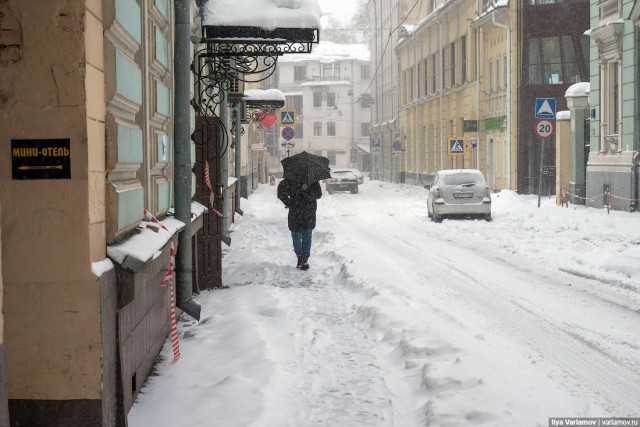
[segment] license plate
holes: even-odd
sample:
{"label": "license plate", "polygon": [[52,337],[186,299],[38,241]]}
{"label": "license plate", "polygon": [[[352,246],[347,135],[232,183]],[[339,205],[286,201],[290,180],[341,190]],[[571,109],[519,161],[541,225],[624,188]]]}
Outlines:
{"label": "license plate", "polygon": [[471,198],[473,197],[473,193],[468,193],[464,192],[466,193],[454,193],[454,198]]}

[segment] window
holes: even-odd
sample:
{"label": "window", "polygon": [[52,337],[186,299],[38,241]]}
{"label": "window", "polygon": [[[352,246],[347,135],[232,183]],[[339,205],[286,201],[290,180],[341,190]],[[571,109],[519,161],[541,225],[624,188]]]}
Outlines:
{"label": "window", "polygon": [[336,131],[335,122],[327,122],[327,136],[336,136]]}
{"label": "window", "polygon": [[496,59],[495,70],[495,82],[496,90],[498,90],[501,88],[500,79],[500,70],[501,72],[500,65],[500,59]]}
{"label": "window", "polygon": [[369,133],[370,123],[368,122],[364,123],[361,123],[361,135],[360,135],[362,138],[369,137]]}
{"label": "window", "polygon": [[456,50],[455,47],[455,43],[451,43],[450,46],[450,75],[451,87],[455,86],[457,82],[456,81],[456,74],[455,65],[456,67],[455,58],[455,54]]}
{"label": "window", "polygon": [[316,107],[322,107],[322,93],[318,92],[314,92],[313,95],[313,106]]}
{"label": "window", "polygon": [[414,98],[414,71],[413,67],[407,70],[408,75],[407,98],[408,101],[412,101]]}
{"label": "window", "polygon": [[436,85],[436,53],[435,53],[431,55],[431,67],[430,71],[431,77],[431,81],[430,85],[432,93],[437,91],[439,89]]}
{"label": "window", "polygon": [[285,98],[285,104],[287,108],[291,108],[295,109],[297,114],[299,115],[303,115],[303,99],[302,95],[286,95]]}
{"label": "window", "polygon": [[335,166],[336,164],[336,152],[334,151],[329,151],[326,156],[329,160],[329,164]]}
{"label": "window", "polygon": [[360,107],[363,108],[370,108],[371,103],[372,105],[372,100],[370,95],[365,93],[366,94],[362,94],[360,100]]}
{"label": "window", "polygon": [[604,135],[619,134],[620,118],[619,104],[620,96],[619,73],[620,75],[620,64],[615,61],[608,61],[603,68],[604,89],[602,93],[603,100],[602,105],[603,110],[602,119],[606,127]]}
{"label": "window", "polygon": [[369,80],[371,79],[370,70],[370,66],[368,65],[361,65],[361,80]]}
{"label": "window", "polygon": [[320,122],[314,122],[314,137],[322,136],[322,123]]}
{"label": "window", "polygon": [[332,63],[328,64],[322,64],[322,80],[340,80],[340,63]]}
{"label": "window", "polygon": [[493,92],[493,62],[491,61],[489,61],[488,66],[487,76],[488,84],[488,90],[489,92]]}
{"label": "window", "polygon": [[306,66],[294,66],[294,81],[297,82],[306,81]]}
{"label": "window", "polygon": [[504,56],[503,65],[503,79],[505,84],[505,88],[507,88],[508,74],[508,64],[506,55]]}
{"label": "window", "polygon": [[407,83],[407,72],[406,70],[402,72],[402,78],[400,92],[401,90],[401,100],[400,100],[402,104],[406,103],[408,98],[407,94],[408,90]]}
{"label": "window", "polygon": [[466,63],[467,57],[466,59],[467,53],[466,37],[464,34],[461,38],[461,67],[462,83],[465,83],[467,80],[467,61]]}
{"label": "window", "polygon": [[420,63],[419,61],[416,65],[416,73],[415,77],[416,81],[416,89],[415,96],[416,98],[420,98],[421,94],[421,81],[422,83],[421,72]]}
{"label": "window", "polygon": [[336,107],[336,97],[335,93],[331,92],[330,92],[328,93],[327,94],[327,107]]}
{"label": "window", "polygon": [[571,36],[562,36],[560,37],[551,37],[530,39],[528,45],[528,83],[532,85],[551,84],[558,84],[575,83],[581,81],[580,72],[580,68],[576,58],[573,42]]}
{"label": "window", "polygon": [[424,74],[425,72],[424,79],[424,94],[425,96],[429,94],[429,80],[430,74],[428,70],[429,70],[429,64],[428,59],[424,59]]}

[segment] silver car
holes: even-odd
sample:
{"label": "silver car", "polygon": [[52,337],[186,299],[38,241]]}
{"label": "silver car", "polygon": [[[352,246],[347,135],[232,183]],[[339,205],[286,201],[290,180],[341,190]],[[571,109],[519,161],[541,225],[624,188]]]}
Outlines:
{"label": "silver car", "polygon": [[427,203],[428,215],[434,222],[441,222],[445,216],[470,216],[483,218],[487,221],[491,221],[491,197],[490,190],[481,171],[473,169],[458,169],[456,170],[442,170],[436,174],[432,185],[424,186],[429,190]]}
{"label": "silver car", "polygon": [[333,169],[330,171],[331,177],[325,181],[326,190],[330,195],[337,191],[349,191],[353,194],[358,193],[358,180],[355,174],[351,170],[345,169]]}

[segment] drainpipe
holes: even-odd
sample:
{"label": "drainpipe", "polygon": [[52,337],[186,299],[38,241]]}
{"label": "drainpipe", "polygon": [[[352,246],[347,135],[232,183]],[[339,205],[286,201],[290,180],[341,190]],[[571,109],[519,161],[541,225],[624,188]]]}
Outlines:
{"label": "drainpipe", "polygon": [[632,190],[632,196],[633,200],[630,205],[630,211],[633,212],[638,211],[638,199],[639,195],[638,186],[638,167],[640,163],[640,149],[635,152],[632,158],[632,165],[631,169],[632,175],[632,180],[631,184]]}
{"label": "drainpipe", "polygon": [[481,117],[480,88],[481,84],[480,79],[480,45],[481,28],[476,27],[476,90],[477,110],[477,114],[476,121],[477,119],[476,146],[476,169],[480,170],[481,136]]}
{"label": "drainpipe", "polygon": [[[229,247],[231,243],[231,239],[228,235],[228,191],[228,184],[229,172],[228,157],[230,146],[227,142],[227,146],[223,150],[220,160],[220,170],[222,190],[222,229],[221,240]],[[220,117],[221,123],[224,125],[219,128],[221,133],[220,140],[223,141],[228,141],[227,127],[229,122],[228,117],[229,117],[227,99],[227,93],[225,90],[221,90]]]}
{"label": "drainpipe", "polygon": [[440,77],[439,81],[440,85],[439,104],[440,114],[439,118],[440,124],[440,170],[444,169],[444,153],[443,130],[444,132],[443,123],[443,103],[444,81],[444,76],[443,69],[444,65],[442,37],[442,22],[440,21],[438,15],[438,19],[436,21],[439,25],[439,35],[438,39],[439,49],[440,65],[439,67]]}
{"label": "drainpipe", "polygon": [[175,218],[185,224],[185,228],[179,233],[176,261],[176,306],[195,319],[200,320],[201,308],[199,303],[193,299],[192,270],[191,210],[192,172],[190,141],[190,67],[191,63],[190,50],[190,0],[174,0],[175,18],[174,69],[175,100],[174,137],[175,162],[174,167]]}
{"label": "drainpipe", "polygon": [[235,210],[239,215],[243,215],[240,204],[240,189],[241,167],[241,135],[242,125],[241,123],[242,103],[239,102],[235,104],[235,175],[237,180],[236,187]]}
{"label": "drainpipe", "polygon": [[[632,158],[632,180],[631,184],[633,201],[631,202],[630,209],[631,212],[635,212],[639,210],[639,205],[638,200],[640,192],[638,188],[640,183],[638,181],[638,167],[640,163],[640,136],[638,132],[634,132],[636,151]],[[640,100],[640,92],[636,88],[635,105],[636,112],[635,117],[636,130],[640,125],[640,118],[638,113]],[[640,32],[636,30],[635,35],[636,47],[640,42]],[[635,71],[636,73],[636,81],[640,81],[640,67],[636,67]],[[640,60],[640,50],[636,49],[636,61]]]}
{"label": "drainpipe", "polygon": [[417,40],[414,33],[413,37],[414,43],[414,51],[415,73],[415,85],[417,93],[416,94],[415,117],[414,125],[415,129],[414,133],[415,149],[415,153],[416,185],[419,181],[419,147],[418,124],[419,100],[420,96],[419,89],[419,83],[418,83],[420,76],[419,77],[418,54],[418,45]]}
{"label": "drainpipe", "polygon": [[511,166],[512,158],[511,135],[511,30],[510,26],[499,23],[495,20],[495,13],[492,13],[493,24],[498,27],[506,30],[507,40],[507,93],[507,127],[506,132],[508,152],[507,166],[508,172],[507,186],[510,191],[511,187],[512,165]]}

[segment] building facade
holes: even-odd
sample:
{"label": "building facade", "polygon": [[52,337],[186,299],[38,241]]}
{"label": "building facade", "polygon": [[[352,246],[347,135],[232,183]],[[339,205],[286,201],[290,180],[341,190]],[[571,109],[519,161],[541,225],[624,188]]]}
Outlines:
{"label": "building facade", "polygon": [[[0,94],[0,146],[5,154],[0,156],[0,203],[4,208],[0,216],[2,285],[4,319],[0,343],[6,357],[6,391],[11,425],[47,426],[126,425],[126,416],[169,332],[171,324],[169,287],[161,286],[171,259],[170,239],[177,237],[182,225],[168,215],[173,202],[173,153],[174,91],[173,46],[174,22],[173,3],[169,0],[93,0],[84,2],[7,0],[0,4]],[[158,219],[169,231],[149,229],[145,210]],[[2,404],[4,378],[0,373],[0,408]],[[135,243],[142,235],[150,238],[146,244]],[[148,254],[150,242],[157,244]]]}
{"label": "building facade", "polygon": [[482,169],[490,186],[495,189],[511,188],[516,173],[515,152],[512,141],[513,129],[517,127],[512,88],[517,87],[516,58],[512,53],[515,45],[515,32],[510,28],[515,14],[507,4],[491,5],[479,13],[475,2],[461,0],[433,4],[433,9],[425,11],[427,15],[415,26],[409,26],[398,46],[400,85],[400,139],[404,151],[398,154],[402,158],[403,182],[428,183],[431,175],[441,169],[462,168]]}
{"label": "building facade", "polygon": [[636,1],[617,1],[591,2],[591,20],[588,34],[591,40],[590,84],[589,103],[590,112],[589,129],[589,150],[586,171],[586,205],[596,207],[601,207],[608,204],[614,209],[625,210],[637,210],[638,202],[638,177],[637,166],[640,155],[638,107],[639,95],[640,59],[638,22],[640,17],[640,7]]}
{"label": "building facade", "polygon": [[[370,60],[368,46],[360,44],[337,44],[329,42],[320,42],[313,50],[312,54],[298,55],[287,55],[279,58],[276,79],[276,87],[282,91],[285,97],[285,110],[294,111],[296,116],[296,126],[286,126],[278,122],[271,133],[272,139],[268,144],[270,156],[273,160],[270,168],[278,168],[281,159],[290,155],[304,151],[329,157],[331,167],[346,168],[358,168],[364,171],[369,171],[369,133],[371,117],[371,108],[370,97],[366,91],[371,80]],[[285,139],[282,131],[287,127],[293,127],[296,135],[290,140]],[[278,134],[274,135],[274,130],[278,128]]]}
{"label": "building facade", "polygon": [[[540,170],[540,162],[542,158],[545,166],[555,166],[556,141],[554,136],[543,143],[540,137],[535,134],[536,118],[536,98],[553,98],[556,102],[556,112],[568,109],[565,94],[573,84],[589,81],[589,39],[584,33],[589,27],[589,6],[587,2],[577,0],[567,1],[530,0],[522,3],[518,9],[517,27],[519,28],[518,46],[519,56],[519,84],[517,94],[518,104],[518,123],[517,136],[518,164],[517,191],[526,194],[538,193]],[[543,180],[543,194],[553,194],[555,186],[552,179]],[[582,194],[585,188],[578,188],[574,190]]]}
{"label": "building facade", "polygon": [[[400,159],[400,180],[406,182],[428,182],[430,174],[440,169],[470,167],[482,170],[493,190],[510,189],[525,193],[537,193],[541,161],[547,166],[554,166],[555,141],[552,137],[545,145],[546,156],[541,158],[542,143],[535,133],[535,106],[537,98],[553,98],[557,100],[557,110],[567,109],[564,94],[573,83],[587,80],[588,49],[583,33],[588,27],[586,2],[520,1],[482,2],[459,0],[432,2],[421,8],[418,19],[408,11],[397,19],[404,24],[398,29],[399,39],[396,49],[399,92],[399,120],[393,124],[399,131],[390,152]],[[451,147],[458,143],[462,143],[462,150],[451,152]],[[554,191],[550,181],[544,191]],[[390,110],[394,107],[376,107]],[[554,25],[545,24],[550,19]]]}
{"label": "building facade", "polygon": [[[395,48],[400,37],[398,30],[403,16],[401,10],[408,11],[408,3],[397,0],[370,0],[367,4],[372,27],[370,44],[371,60],[372,83],[368,93],[372,97],[371,114],[371,128],[370,133],[372,178],[381,180],[398,182],[400,178],[398,171],[399,160],[394,152],[399,152],[393,147],[399,148],[399,137],[400,133],[398,127],[399,105],[398,69]],[[403,24],[412,24],[418,21],[416,16],[414,21],[403,22]]]}

